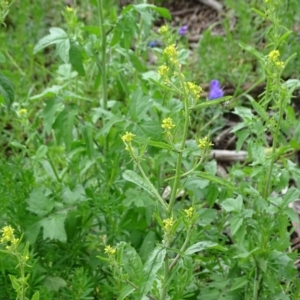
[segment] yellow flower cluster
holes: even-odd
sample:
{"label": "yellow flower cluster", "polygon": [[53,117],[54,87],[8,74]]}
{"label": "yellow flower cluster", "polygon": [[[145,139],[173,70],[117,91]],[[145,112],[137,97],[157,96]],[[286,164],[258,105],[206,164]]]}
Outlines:
{"label": "yellow flower cluster", "polygon": [[178,52],[177,52],[175,44],[173,44],[168,46],[163,50],[163,54],[165,54],[169,59],[172,63],[177,64],[178,64]]}
{"label": "yellow flower cluster", "polygon": [[172,217],[164,220],[163,221],[164,225],[164,229],[166,233],[170,233],[172,230],[174,223],[174,221]]}
{"label": "yellow flower cluster", "polygon": [[193,98],[198,99],[199,99],[200,95],[201,91],[202,93],[202,88],[199,86],[198,86],[191,82],[186,82],[185,84],[185,88],[187,91]]}
{"label": "yellow flower cluster", "polygon": [[22,109],[19,110],[18,113],[21,117],[25,117],[27,114],[27,109],[22,108]]}
{"label": "yellow flower cluster", "polygon": [[174,125],[172,120],[169,116],[168,118],[163,119],[161,127],[167,130],[173,129],[172,128],[176,126]]}
{"label": "yellow flower cluster", "polygon": [[213,146],[213,143],[210,142],[207,136],[201,139],[200,138],[198,142],[198,146],[200,149],[204,149],[210,146]]}
{"label": "yellow flower cluster", "polygon": [[158,69],[158,74],[163,77],[166,77],[168,75],[169,69],[166,65],[161,65]]}
{"label": "yellow flower cluster", "polygon": [[276,66],[281,68],[284,67],[284,62],[279,60],[280,52],[277,50],[272,50],[269,54],[268,56],[269,58]]}
{"label": "yellow flower cluster", "polygon": [[192,207],[188,208],[190,209],[185,209],[184,212],[185,212],[187,217],[190,218],[193,216],[194,212],[194,208]]}
{"label": "yellow flower cluster", "polygon": [[10,249],[11,247],[12,246],[17,244],[19,240],[20,239],[15,238],[14,233],[14,229],[10,226],[6,226],[0,231],[2,232],[2,236],[0,240],[0,243],[10,242],[11,244],[11,246],[6,246],[6,249]]}
{"label": "yellow flower cluster", "polygon": [[121,137],[124,142],[126,143],[130,143],[133,139],[135,136],[135,135],[130,132],[127,132]]}
{"label": "yellow flower cluster", "polygon": [[104,250],[105,253],[109,255],[114,255],[116,253],[116,249],[112,247],[109,245],[107,245]]}
{"label": "yellow flower cluster", "polygon": [[160,34],[164,34],[168,32],[168,26],[167,25],[163,25],[163,26],[159,28],[158,33]]}

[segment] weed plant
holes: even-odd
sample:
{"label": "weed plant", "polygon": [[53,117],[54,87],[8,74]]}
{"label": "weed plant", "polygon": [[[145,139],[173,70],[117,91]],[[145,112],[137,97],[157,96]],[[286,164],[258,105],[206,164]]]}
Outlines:
{"label": "weed plant", "polygon": [[[297,9],[297,1],[266,0],[262,1],[225,1],[228,12],[223,21],[225,36],[212,36],[210,27],[205,33],[193,55],[188,51],[185,35],[187,28],[171,28],[169,10],[153,4],[139,3],[126,6],[120,11],[114,1],[92,0],[65,7],[59,1],[32,3],[28,0],[12,3],[0,0],[1,31],[0,60],[0,99],[2,143],[0,177],[1,250],[0,255],[0,299],[74,299],[78,300],[91,299],[206,299],[216,300],[300,299],[300,286],[295,263],[298,255],[290,249],[291,221],[298,222],[298,216],[288,205],[299,199],[299,170],[294,157],[300,147],[298,112],[292,101],[294,91],[300,87],[296,70],[299,63],[297,34],[290,29],[299,19],[291,13]],[[246,161],[230,164],[226,178],[218,176],[218,164],[211,156],[214,135],[224,124],[223,113],[229,111],[241,120],[231,131],[237,137],[236,150],[247,150]],[[251,83],[249,91],[262,82],[266,86],[264,91],[257,99],[241,89],[244,82]],[[224,97],[222,85],[226,82],[236,87],[234,94]],[[159,17],[167,22],[157,30],[153,28],[153,21]],[[236,19],[236,30],[229,27],[233,11]],[[211,81],[209,93],[201,88]],[[154,54],[156,59],[153,64],[148,57]]]}

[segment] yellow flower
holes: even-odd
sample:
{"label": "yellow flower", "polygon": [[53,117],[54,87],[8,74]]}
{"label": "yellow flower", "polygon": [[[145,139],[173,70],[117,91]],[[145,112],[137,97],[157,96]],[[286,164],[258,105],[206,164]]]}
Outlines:
{"label": "yellow flower", "polygon": [[175,64],[179,63],[178,62],[178,55],[175,44],[173,44],[168,46],[163,50],[163,54],[165,54],[170,60],[172,62]]}
{"label": "yellow flower", "polygon": [[172,128],[176,126],[174,125],[172,120],[169,116],[168,118],[163,119],[161,127],[167,130],[173,129]]}
{"label": "yellow flower", "polygon": [[284,62],[279,60],[280,52],[277,50],[272,50],[269,54],[268,56],[269,58],[277,67],[282,68],[284,67]]}
{"label": "yellow flower", "polygon": [[109,255],[114,255],[116,253],[116,249],[112,247],[109,245],[107,245],[104,250],[105,253]]}
{"label": "yellow flower", "polygon": [[194,208],[192,207],[188,208],[190,209],[185,209],[184,212],[185,212],[187,217],[190,218],[193,216],[194,212]]}
{"label": "yellow flower", "polygon": [[165,232],[170,233],[172,230],[173,224],[174,226],[174,221],[172,217],[164,220],[163,219],[164,227]]}
{"label": "yellow flower", "polygon": [[6,242],[14,242],[16,240],[14,236],[14,229],[10,226],[6,226],[1,230],[2,234],[2,238],[0,240],[1,243]]}
{"label": "yellow flower", "polygon": [[159,67],[158,70],[158,74],[163,77],[166,77],[168,74],[169,68],[165,65],[163,65]]}
{"label": "yellow flower", "polygon": [[18,113],[21,117],[23,117],[27,115],[27,109],[22,108],[22,109],[19,110]]}
{"label": "yellow flower", "polygon": [[130,132],[127,132],[121,137],[124,142],[126,143],[130,143],[133,139],[135,136],[135,135]]}
{"label": "yellow flower", "polygon": [[213,143],[210,142],[207,136],[203,138],[198,140],[198,146],[200,149],[204,149],[210,146],[213,146]]}
{"label": "yellow flower", "polygon": [[280,52],[277,50],[273,50],[268,54],[270,55],[268,55],[270,59],[274,62],[277,60],[280,55]]}
{"label": "yellow flower", "polygon": [[73,8],[68,6],[66,6],[66,11],[69,12],[73,12]]}
{"label": "yellow flower", "polygon": [[198,99],[200,96],[201,91],[202,93],[202,88],[199,86],[198,86],[191,82],[186,82],[185,84],[185,88],[190,95],[194,98]]}
{"label": "yellow flower", "polygon": [[158,33],[161,34],[165,34],[168,30],[168,26],[167,25],[163,25],[163,26],[159,28]]}

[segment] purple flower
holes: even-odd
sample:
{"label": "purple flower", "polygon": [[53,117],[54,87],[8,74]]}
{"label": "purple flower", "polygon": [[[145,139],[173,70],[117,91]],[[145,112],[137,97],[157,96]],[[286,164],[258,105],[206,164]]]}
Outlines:
{"label": "purple flower", "polygon": [[182,36],[183,36],[187,33],[188,29],[188,27],[189,26],[185,25],[183,26],[178,30],[178,34]]}
{"label": "purple flower", "polygon": [[150,47],[153,48],[157,46],[158,44],[158,42],[156,41],[150,41],[149,44]]}
{"label": "purple flower", "polygon": [[224,93],[222,89],[219,81],[214,79],[210,83],[210,88],[208,96],[208,99],[211,100],[223,97]]}

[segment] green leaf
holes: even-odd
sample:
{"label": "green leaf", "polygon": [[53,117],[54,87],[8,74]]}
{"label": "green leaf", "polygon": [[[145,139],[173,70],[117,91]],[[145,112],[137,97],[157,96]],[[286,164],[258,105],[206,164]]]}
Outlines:
{"label": "green leaf", "polygon": [[139,279],[140,279],[141,273],[142,275],[143,265],[141,259],[136,251],[132,246],[125,242],[121,242],[118,246],[118,253],[120,257],[120,263],[122,266],[123,271],[128,275],[135,284],[137,284]]}
{"label": "green leaf", "polygon": [[134,289],[131,285],[128,285],[123,288],[122,289],[117,299],[118,300],[122,300],[124,299],[135,291],[135,287]]}
{"label": "green leaf", "polygon": [[67,284],[65,280],[60,277],[56,277],[48,276],[45,278],[44,285],[48,290],[52,291],[56,291],[56,292],[61,288],[66,286]]}
{"label": "green leaf", "polygon": [[66,107],[63,111],[60,112],[55,121],[53,125],[53,127],[55,130],[56,136],[58,141],[63,142],[64,142],[67,151],[71,151],[71,146],[73,139],[73,131],[75,116],[75,112]]}
{"label": "green leaf", "polygon": [[138,4],[133,6],[137,11],[140,11],[146,8],[151,9],[158,13],[159,14],[163,17],[169,20],[173,19],[172,18],[170,13],[168,9],[162,7],[158,7],[154,5],[150,4]]}
{"label": "green leaf", "polygon": [[20,289],[21,285],[16,277],[10,274],[9,273],[9,277],[11,281],[12,285],[12,287],[16,290],[14,291],[18,291]]}
{"label": "green leaf", "polygon": [[146,295],[151,289],[153,283],[156,277],[156,275],[159,270],[162,266],[163,265],[166,254],[166,249],[160,247],[156,247],[152,252],[149,257],[145,264],[143,271],[142,281],[141,288],[141,295],[142,297]]}
{"label": "green leaf", "polygon": [[243,200],[241,196],[239,195],[236,199],[230,198],[229,198],[225,200],[221,203],[221,207],[227,212],[236,211],[238,212],[242,210],[243,204]]}
{"label": "green leaf", "polygon": [[147,182],[139,175],[135,172],[131,170],[127,170],[123,173],[122,177],[126,180],[134,183],[145,190],[147,192],[152,196],[154,196],[154,195],[151,188]]}
{"label": "green leaf", "polygon": [[185,251],[185,255],[190,255],[195,253],[198,252],[202,251],[206,249],[214,249],[220,251],[224,251],[228,250],[224,247],[214,242],[208,241],[201,241],[191,246]]}
{"label": "green leaf", "polygon": [[225,96],[227,97],[223,97],[215,100],[208,100],[192,107],[189,109],[192,110],[199,109],[207,107],[216,105],[230,100],[231,98],[232,100],[232,96]]}
{"label": "green leaf", "polygon": [[295,201],[298,200],[299,200],[299,196],[300,192],[297,188],[293,187],[291,187],[283,197],[283,204],[282,202],[283,207],[287,207],[290,203]]}
{"label": "green leaf", "polygon": [[240,216],[236,216],[232,218],[229,223],[230,223],[230,227],[232,236],[236,235],[235,234],[239,229],[242,226],[243,222],[243,218]]}
{"label": "green leaf", "polygon": [[6,58],[2,52],[0,50],[0,63],[5,63],[6,62]]}
{"label": "green leaf", "polygon": [[242,43],[239,44],[241,48],[252,54],[256,57],[262,62],[264,62],[264,58],[265,59],[263,54],[258,51],[253,47]]}
{"label": "green leaf", "polygon": [[39,300],[40,296],[39,291],[38,291],[36,292],[35,292],[31,299],[32,300]]}
{"label": "green leaf", "polygon": [[252,98],[253,97],[248,96],[248,98],[250,101],[252,105],[255,110],[262,118],[265,122],[268,122],[270,118],[266,111],[263,108],[257,101]]}
{"label": "green leaf", "polygon": [[0,95],[2,95],[5,101],[7,107],[10,108],[14,100],[14,91],[13,86],[10,80],[4,75],[0,73]]}
{"label": "green leaf", "polygon": [[225,186],[231,189],[232,189],[236,188],[228,181],[222,178],[203,172],[199,171],[196,173],[198,177],[205,179],[206,179],[217,184],[220,184]]}
{"label": "green leaf", "polygon": [[70,44],[69,55],[69,59],[72,66],[78,73],[79,75],[84,76],[85,76],[85,70],[83,64],[83,55],[82,55],[84,50],[83,49],[80,45],[73,41],[72,40]]}
{"label": "green leaf", "polygon": [[52,199],[48,198],[45,196],[43,188],[35,188],[30,194],[28,199],[26,201],[27,205],[28,203],[27,210],[28,210],[40,216],[44,216],[52,211],[54,207],[54,202]]}
{"label": "green leaf", "polygon": [[63,103],[57,98],[53,98],[46,101],[46,105],[44,109],[43,110],[41,115],[44,120],[44,124],[43,122],[44,128],[46,133],[49,134],[51,133],[53,123],[54,123],[56,117],[56,113],[62,111],[64,107]]}
{"label": "green leaf", "polygon": [[129,188],[125,193],[126,198],[123,201],[123,205],[127,207],[147,207],[152,204],[153,204],[153,199],[148,196],[148,194],[143,191],[138,191],[137,189],[133,189]]}
{"label": "green leaf", "polygon": [[65,211],[64,213],[59,213],[53,214],[41,220],[40,223],[43,228],[43,238],[45,241],[48,237],[51,241],[56,239],[62,242],[66,242],[67,240],[66,232],[65,230],[64,223],[67,215]]}
{"label": "green leaf", "polygon": [[119,122],[122,122],[123,120],[122,116],[119,113],[116,115],[111,118],[110,118],[109,122],[105,124],[105,125],[98,133],[99,136],[104,136],[108,134],[110,130],[113,125]]}
{"label": "green leaf", "polygon": [[236,278],[234,279],[234,283],[230,290],[231,291],[238,289],[239,289],[244,286],[248,283],[248,279],[247,276],[243,276],[243,277]]}
{"label": "green leaf", "polygon": [[54,27],[49,29],[50,34],[44,37],[35,45],[34,50],[34,54],[38,53],[37,52],[50,45],[64,43],[67,39],[68,41],[68,36],[66,32],[60,28]]}
{"label": "green leaf", "polygon": [[82,128],[83,137],[85,142],[86,147],[89,158],[92,159],[94,156],[94,149],[93,132],[93,125],[90,123],[86,122]]}

